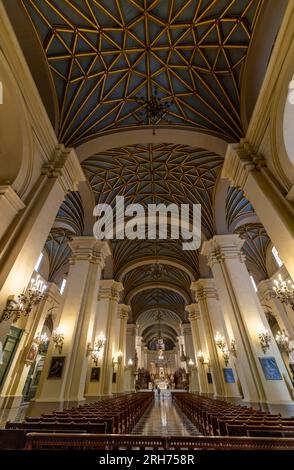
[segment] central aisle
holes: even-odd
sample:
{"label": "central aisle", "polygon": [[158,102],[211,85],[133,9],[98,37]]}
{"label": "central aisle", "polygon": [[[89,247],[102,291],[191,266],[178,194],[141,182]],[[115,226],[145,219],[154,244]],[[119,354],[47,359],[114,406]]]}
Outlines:
{"label": "central aisle", "polygon": [[169,435],[176,436],[200,435],[199,431],[174,404],[172,400],[170,391],[162,390],[160,396],[156,394],[154,404],[151,409],[144,414],[133,429],[132,434],[152,436],[165,436]]}

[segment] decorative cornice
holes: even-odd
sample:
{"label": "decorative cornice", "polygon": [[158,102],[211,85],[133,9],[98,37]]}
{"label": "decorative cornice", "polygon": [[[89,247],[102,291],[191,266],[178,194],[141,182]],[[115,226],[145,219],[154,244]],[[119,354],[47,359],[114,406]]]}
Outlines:
{"label": "decorative cornice", "polygon": [[118,306],[117,317],[122,320],[127,320],[131,311],[131,307],[129,305],[123,304],[119,304]]}
{"label": "decorative cornice", "polygon": [[230,234],[226,235],[217,235],[202,244],[201,254],[208,257],[208,263],[211,268],[215,264],[225,260],[226,259],[237,259],[241,262],[245,262],[245,257],[241,250],[244,243],[244,240],[240,238],[238,234]]}
{"label": "decorative cornice", "polygon": [[4,199],[12,206],[13,210],[17,213],[21,210],[25,208],[25,205],[21,199],[17,194],[11,185],[0,185],[0,200]]}
{"label": "decorative cornice", "polygon": [[250,145],[245,139],[241,139],[239,144],[229,144],[227,150],[221,175],[221,178],[228,179],[233,186],[243,190],[246,183],[249,172],[254,170],[258,170],[261,168],[267,166],[264,157],[255,153]]}
{"label": "decorative cornice", "polygon": [[188,313],[188,317],[191,323],[192,320],[193,321],[198,320],[196,319],[200,318],[200,314],[199,307],[197,303],[192,303],[194,304],[187,305],[185,309]]}
{"label": "decorative cornice", "polygon": [[84,236],[82,237],[76,237],[71,241],[68,242],[73,254],[70,259],[70,263],[73,264],[79,261],[88,261],[92,263],[101,263],[101,270],[104,266],[106,257],[110,255],[111,253],[108,243],[101,241],[97,240],[93,237]]}
{"label": "decorative cornice", "polygon": [[46,174],[50,178],[58,178],[61,185],[65,193],[69,191],[78,191],[78,184],[82,181],[87,181],[77,156],[75,150],[71,148],[65,148],[63,144],[60,144],[56,149],[54,156],[51,160],[45,163],[42,168],[42,174]]}
{"label": "decorative cornice", "polygon": [[214,280],[215,279],[209,278],[205,279],[200,279],[197,281],[193,281],[191,284],[191,290],[196,292],[196,295],[197,301],[209,298],[218,299],[218,295]]}
{"label": "decorative cornice", "polygon": [[118,301],[120,297],[120,292],[124,291],[123,290],[123,283],[112,280],[101,280],[98,295],[98,301],[104,299]]}

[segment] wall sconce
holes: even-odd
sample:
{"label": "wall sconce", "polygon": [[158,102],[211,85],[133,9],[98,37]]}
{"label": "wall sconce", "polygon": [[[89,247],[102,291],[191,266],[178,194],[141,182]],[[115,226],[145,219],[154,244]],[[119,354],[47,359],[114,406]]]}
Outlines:
{"label": "wall sconce", "polygon": [[231,354],[235,357],[237,357],[237,354],[236,343],[234,339],[232,339],[231,342],[230,346],[230,350]]}
{"label": "wall sconce", "polygon": [[227,366],[229,361],[230,355],[230,353],[227,347],[225,347],[222,351],[223,358],[225,363],[226,368]]}
{"label": "wall sconce", "polygon": [[281,352],[284,352],[289,355],[290,353],[294,351],[294,349],[290,346],[289,342],[289,338],[287,334],[286,335],[285,330],[281,330],[283,331],[282,334],[279,330],[275,338],[279,348]]}
{"label": "wall sconce", "polygon": [[112,360],[113,366],[114,368],[116,365],[120,365],[122,361],[123,355],[122,351],[118,351],[116,355],[114,356]]}
{"label": "wall sconce", "polygon": [[59,355],[61,352],[63,347],[64,339],[64,331],[62,327],[59,327],[55,329],[52,334],[52,339],[55,344],[55,348],[59,349]]}
{"label": "wall sconce", "polygon": [[195,366],[195,362],[190,358],[187,364],[188,366],[188,370],[192,370],[190,369],[192,368]]}
{"label": "wall sconce", "polygon": [[[228,349],[224,336],[222,336],[218,331],[215,336],[215,343],[217,347],[221,350],[224,361],[226,367],[228,364],[230,355],[230,351]],[[232,340],[231,345],[234,344],[234,348],[235,347],[234,340]]]}
{"label": "wall sconce", "polygon": [[24,316],[28,316],[34,306],[40,303],[40,302],[44,297],[44,293],[47,287],[46,283],[45,283],[38,275],[36,279],[32,278],[29,289],[24,288],[23,293],[17,296],[17,300],[14,299],[14,296],[9,296],[5,307],[3,310],[0,322],[7,320],[14,316],[13,322],[16,322],[20,317],[22,313]]}
{"label": "wall sconce", "polygon": [[104,347],[106,340],[105,336],[101,333],[100,335],[96,337],[94,344],[94,347],[91,346],[91,343],[89,343],[88,342],[86,355],[89,356],[91,352],[92,354],[92,359],[96,366],[98,365],[98,361],[101,353],[100,352],[103,347]]}
{"label": "wall sconce", "polygon": [[134,363],[133,359],[130,358],[128,361],[128,366],[131,367],[135,364]]}
{"label": "wall sconce", "polygon": [[198,351],[197,356],[198,361],[202,364],[204,364],[205,360],[204,353],[202,351]]}
{"label": "wall sconce", "polygon": [[47,350],[47,346],[49,341],[49,339],[46,333],[41,334],[39,331],[34,339],[34,342],[38,345],[39,351],[44,352]]}
{"label": "wall sconce", "polygon": [[265,354],[267,350],[270,346],[271,338],[271,336],[267,329],[265,329],[264,327],[259,331],[258,336],[260,343],[261,348],[264,354]]}

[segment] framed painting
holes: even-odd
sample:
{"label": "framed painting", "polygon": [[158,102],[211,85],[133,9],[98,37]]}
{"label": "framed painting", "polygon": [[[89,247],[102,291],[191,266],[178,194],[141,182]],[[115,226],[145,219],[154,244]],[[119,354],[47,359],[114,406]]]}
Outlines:
{"label": "framed painting", "polygon": [[98,382],[100,379],[100,367],[92,367],[91,372],[90,380],[91,382],[96,381]]}
{"label": "framed painting", "polygon": [[223,371],[226,384],[227,383],[235,383],[235,380],[233,370],[230,368],[223,368]]}
{"label": "framed painting", "polygon": [[32,364],[35,360],[38,353],[38,344],[34,342],[33,341],[26,357],[25,362],[27,364]]}
{"label": "framed painting", "polygon": [[115,372],[113,372],[112,381],[112,383],[116,383],[116,381],[117,373]]}
{"label": "framed painting", "polygon": [[212,378],[212,374],[209,372],[207,372],[207,378],[208,384],[212,384],[213,382]]}
{"label": "framed painting", "polygon": [[259,357],[259,360],[266,380],[282,380],[282,377],[276,362],[276,359],[273,357]]}
{"label": "framed painting", "polygon": [[49,371],[47,379],[59,379],[62,377],[63,367],[64,369],[65,356],[53,356],[51,360],[50,368]]}

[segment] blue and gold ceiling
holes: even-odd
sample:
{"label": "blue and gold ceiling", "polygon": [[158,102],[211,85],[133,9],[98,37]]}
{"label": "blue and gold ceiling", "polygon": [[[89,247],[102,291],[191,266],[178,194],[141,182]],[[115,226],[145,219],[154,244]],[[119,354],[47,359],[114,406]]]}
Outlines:
{"label": "blue and gold ceiling", "polygon": [[132,203],[151,204],[168,203],[183,204],[201,204],[202,224],[210,237],[214,233],[213,212],[213,197],[216,181],[223,163],[223,158],[205,150],[182,145],[164,143],[162,144],[154,144],[136,145],[112,149],[101,154],[95,155],[81,163],[95,195],[96,204],[103,203],[114,204],[116,195],[124,196],[126,204]]}
{"label": "blue and gold ceiling", "polygon": [[[159,95],[165,100],[171,100],[172,104],[166,117],[174,125],[201,129],[220,136],[229,141],[237,141],[243,134],[240,112],[240,96],[242,73],[251,39],[262,4],[261,0],[22,0],[23,5],[32,21],[43,48],[54,80],[59,107],[59,141],[67,145],[75,146],[104,132],[138,125],[141,121],[140,112],[142,105],[136,101],[137,96],[148,100],[157,86]],[[157,125],[165,125],[164,120]]]}

